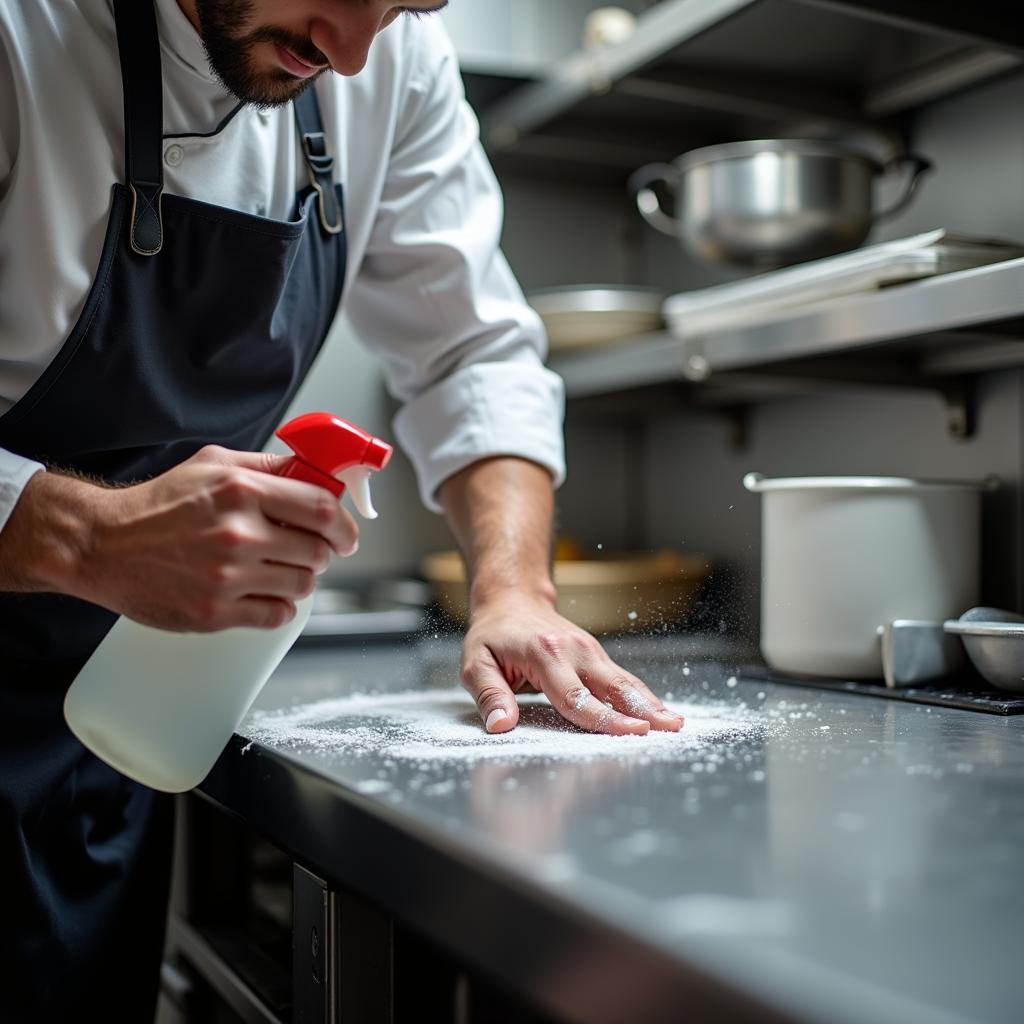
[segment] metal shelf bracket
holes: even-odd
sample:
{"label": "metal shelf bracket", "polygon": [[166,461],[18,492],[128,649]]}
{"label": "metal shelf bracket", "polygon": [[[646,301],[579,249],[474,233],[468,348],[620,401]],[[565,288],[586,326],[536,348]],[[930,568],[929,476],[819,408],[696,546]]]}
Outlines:
{"label": "metal shelf bracket", "polygon": [[973,378],[960,377],[942,383],[939,390],[945,406],[947,429],[951,437],[958,440],[966,440],[974,435],[976,427],[976,388]]}

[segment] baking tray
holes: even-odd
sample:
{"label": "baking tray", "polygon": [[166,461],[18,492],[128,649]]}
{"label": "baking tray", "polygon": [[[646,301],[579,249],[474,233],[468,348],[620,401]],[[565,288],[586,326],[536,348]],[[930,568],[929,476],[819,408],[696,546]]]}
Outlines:
{"label": "baking tray", "polygon": [[1024,247],[1007,242],[968,238],[937,229],[930,232],[759,275],[740,281],[676,295],[665,301],[664,316],[672,333],[682,338],[769,321],[774,317],[790,315],[795,307],[806,307],[839,297],[981,266],[1024,255]]}

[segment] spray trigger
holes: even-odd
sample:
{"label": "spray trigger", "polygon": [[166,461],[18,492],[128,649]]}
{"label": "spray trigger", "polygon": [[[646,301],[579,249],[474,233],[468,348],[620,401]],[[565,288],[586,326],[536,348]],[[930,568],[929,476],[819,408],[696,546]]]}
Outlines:
{"label": "spray trigger", "polygon": [[369,481],[371,470],[367,465],[357,464],[350,467],[337,474],[337,479],[344,484],[358,513],[365,519],[375,519],[378,515],[372,503]]}

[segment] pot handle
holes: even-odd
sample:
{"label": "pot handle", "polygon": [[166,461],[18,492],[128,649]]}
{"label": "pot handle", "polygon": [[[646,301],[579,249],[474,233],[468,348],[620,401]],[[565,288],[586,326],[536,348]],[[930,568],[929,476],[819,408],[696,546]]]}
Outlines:
{"label": "pot handle", "polygon": [[657,230],[672,237],[678,237],[678,221],[663,211],[657,194],[652,186],[660,182],[666,183],[674,190],[678,189],[680,182],[677,170],[672,165],[661,163],[653,163],[640,168],[630,176],[627,187],[635,197],[638,210],[646,221]]}
{"label": "pot handle", "polygon": [[742,482],[745,489],[753,493],[757,493],[761,491],[763,482],[765,478],[762,474],[755,472],[748,472],[743,478]]}
{"label": "pot handle", "polygon": [[892,205],[887,209],[875,214],[872,220],[872,224],[896,215],[907,207],[916,193],[921,177],[933,167],[932,162],[916,154],[905,154],[893,158],[884,165],[881,173],[886,173],[891,169],[905,165],[910,168],[910,177],[906,188],[902,196]]}

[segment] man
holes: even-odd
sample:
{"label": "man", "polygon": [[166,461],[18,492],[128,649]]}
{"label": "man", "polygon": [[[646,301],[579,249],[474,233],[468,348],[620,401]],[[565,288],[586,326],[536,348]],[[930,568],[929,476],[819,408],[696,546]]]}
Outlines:
{"label": "man", "polygon": [[346,557],[358,546],[355,521],[321,489],[274,475],[282,460],[258,452],[298,388],[339,306],[380,354],[391,390],[403,403],[395,433],[415,463],[425,502],[446,513],[469,565],[472,613],[461,672],[489,733],[515,728],[515,691],[527,681],[540,688],[568,720],[587,730],[630,734],[681,726],[640,681],[612,663],[595,640],[556,615],[549,563],[553,486],[562,476],[560,383],[541,365],[542,336],[498,250],[500,196],[479,147],[446,36],[429,18],[430,0],[200,0],[28,0],[0,6],[0,637],[0,839],[9,899],[3,915],[3,1020],[63,1020],[75,1015],[141,1021],[152,1015],[166,895],[170,820],[169,800],[124,779],[81,749],[62,723],[62,694],[118,614],[173,631],[274,627],[288,620],[333,552]]}

